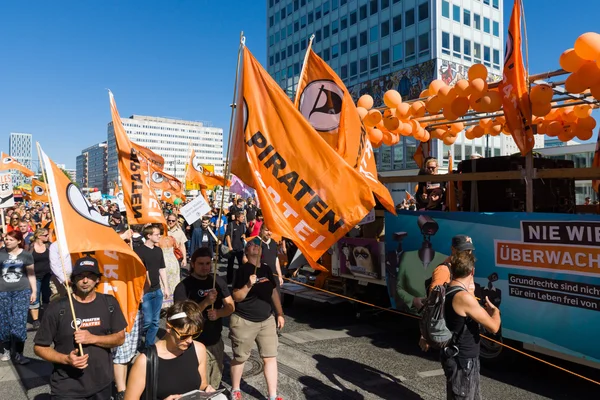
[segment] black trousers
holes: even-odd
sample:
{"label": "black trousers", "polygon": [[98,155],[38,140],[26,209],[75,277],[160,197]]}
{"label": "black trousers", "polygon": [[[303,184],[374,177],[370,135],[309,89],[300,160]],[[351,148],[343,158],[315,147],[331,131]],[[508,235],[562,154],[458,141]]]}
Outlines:
{"label": "black trousers", "polygon": [[230,252],[228,261],[227,270],[227,283],[229,284],[233,283],[234,273],[234,264],[236,258],[238,261],[238,268],[242,266],[243,262],[243,258],[244,254],[243,250],[234,251],[236,250]]}
{"label": "black trousers", "polygon": [[480,387],[480,362],[479,358],[462,359],[457,357],[444,357],[443,354],[441,360],[447,383],[447,400],[481,400]]}

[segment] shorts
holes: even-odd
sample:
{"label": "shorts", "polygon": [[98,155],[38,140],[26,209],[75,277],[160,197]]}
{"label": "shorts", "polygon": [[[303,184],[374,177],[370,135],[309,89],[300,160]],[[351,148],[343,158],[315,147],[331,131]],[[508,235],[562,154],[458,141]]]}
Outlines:
{"label": "shorts", "polygon": [[138,311],[131,332],[125,332],[125,342],[120,346],[111,349],[114,364],[128,364],[132,360],[135,355],[140,343],[140,326],[143,326],[143,315],[141,311]]}
{"label": "shorts", "polygon": [[212,386],[213,388],[218,389],[220,386],[222,378],[224,365],[224,344],[222,339],[220,338],[216,344],[210,346],[206,346],[207,362],[207,378],[208,384]]}
{"label": "shorts", "polygon": [[229,337],[232,343],[233,356],[233,360],[239,363],[245,362],[249,357],[254,343],[256,341],[261,358],[269,358],[277,356],[278,340],[275,319],[273,315],[261,322],[255,322],[249,321],[241,317],[236,314],[232,314],[230,320],[230,332]]}
{"label": "shorts", "polygon": [[442,366],[446,377],[447,385],[447,400],[481,400],[480,387],[480,358],[460,359],[456,357],[447,358],[442,356]]}

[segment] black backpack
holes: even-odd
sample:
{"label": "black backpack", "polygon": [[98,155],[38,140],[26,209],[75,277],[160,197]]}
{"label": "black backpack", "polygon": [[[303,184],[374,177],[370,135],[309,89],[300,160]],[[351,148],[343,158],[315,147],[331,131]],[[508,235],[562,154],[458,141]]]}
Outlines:
{"label": "black backpack", "polygon": [[447,290],[448,285],[438,285],[433,288],[424,303],[422,309],[422,318],[420,321],[420,331],[422,336],[428,345],[433,348],[440,349],[444,349],[454,337],[454,333],[447,328],[445,318],[445,306],[446,296],[452,293],[465,290],[464,288],[455,286]]}

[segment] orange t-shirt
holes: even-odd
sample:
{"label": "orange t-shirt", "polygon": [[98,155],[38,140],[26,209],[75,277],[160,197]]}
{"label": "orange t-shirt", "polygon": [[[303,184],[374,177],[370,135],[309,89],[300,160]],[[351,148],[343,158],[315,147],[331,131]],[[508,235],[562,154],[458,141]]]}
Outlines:
{"label": "orange t-shirt", "polygon": [[450,282],[451,280],[451,276],[449,264],[450,258],[449,256],[443,263],[437,266],[434,270],[432,274],[432,278],[431,283],[429,287],[429,291],[436,286],[440,286]]}

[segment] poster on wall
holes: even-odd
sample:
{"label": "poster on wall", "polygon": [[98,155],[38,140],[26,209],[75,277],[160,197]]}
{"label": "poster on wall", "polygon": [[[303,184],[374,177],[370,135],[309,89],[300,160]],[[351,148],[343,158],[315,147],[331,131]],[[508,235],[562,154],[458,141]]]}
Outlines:
{"label": "poster on wall", "polygon": [[339,264],[339,272],[340,276],[348,277],[357,279],[376,280],[381,280],[383,276],[382,256],[383,244],[374,239],[354,238],[342,238],[337,244]]}
{"label": "poster on wall", "polygon": [[398,216],[386,215],[386,276],[388,291],[395,308],[416,313],[415,300],[426,297],[426,283],[435,268],[448,257],[451,251],[451,238],[458,234],[471,236],[475,249],[476,262],[475,273],[475,295],[480,298],[488,297],[502,312],[502,335],[506,338],[600,364],[600,348],[597,344],[596,333],[600,325],[600,217],[593,215],[553,214],[539,213],[457,213],[400,211]]}

